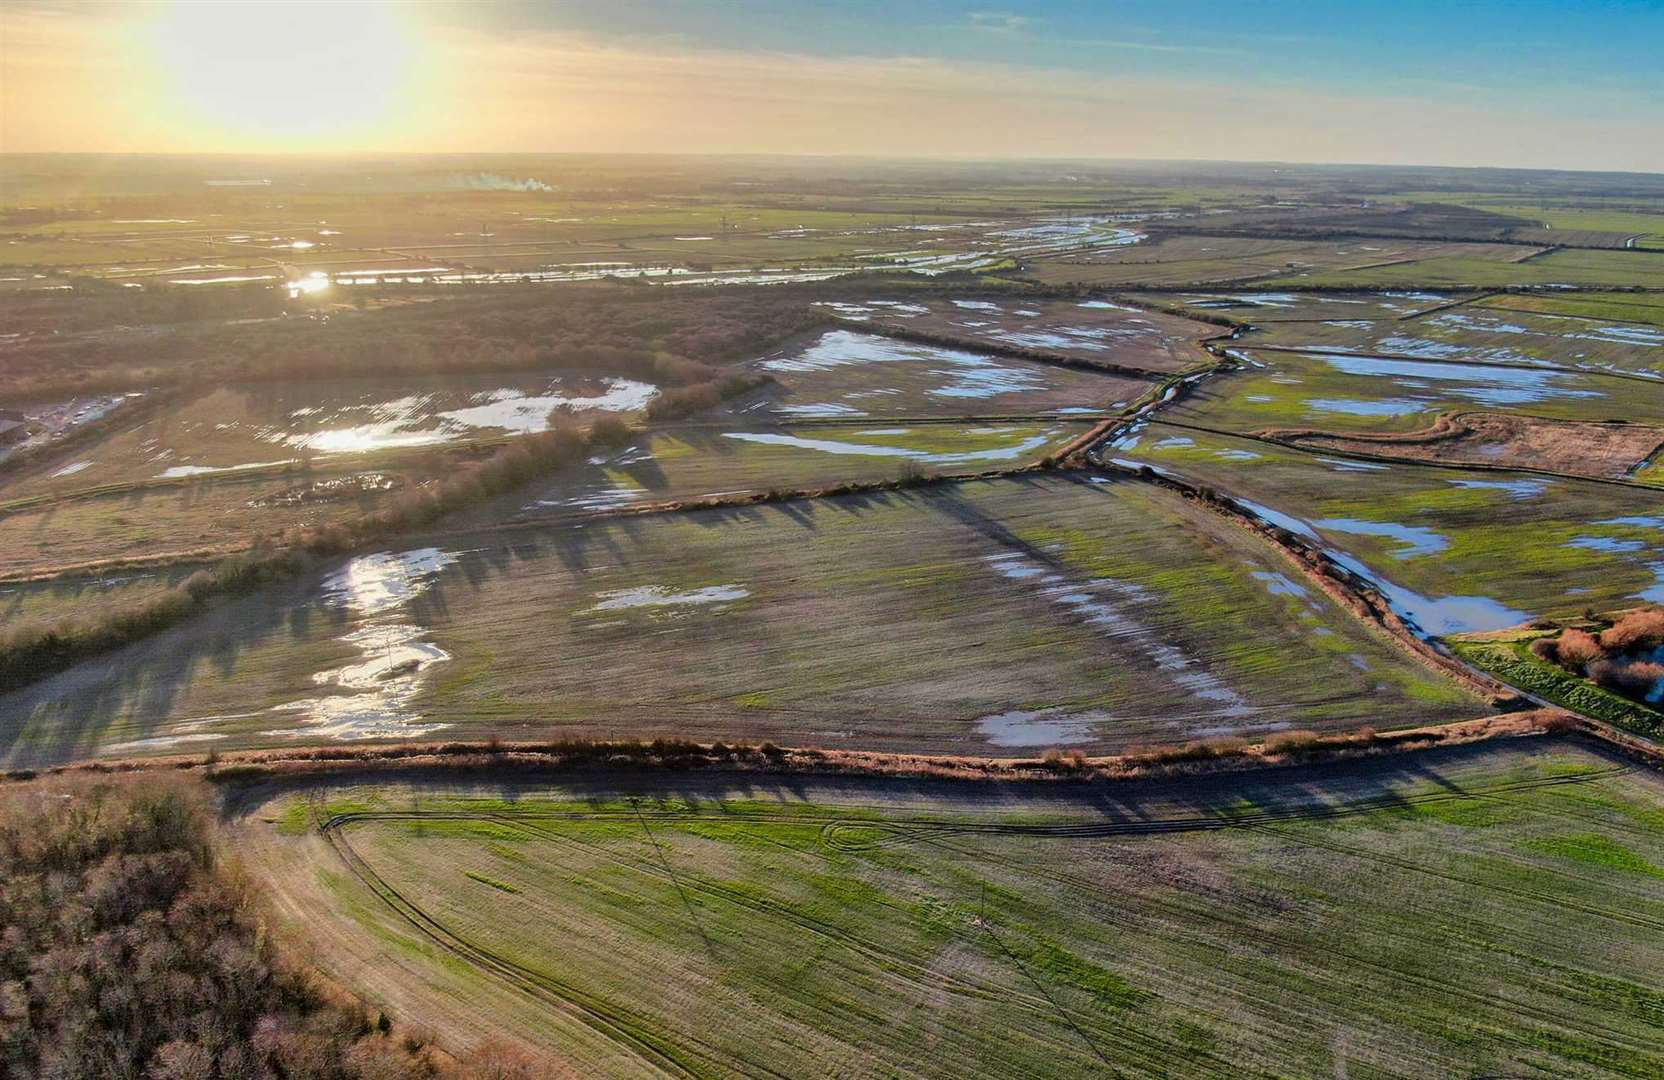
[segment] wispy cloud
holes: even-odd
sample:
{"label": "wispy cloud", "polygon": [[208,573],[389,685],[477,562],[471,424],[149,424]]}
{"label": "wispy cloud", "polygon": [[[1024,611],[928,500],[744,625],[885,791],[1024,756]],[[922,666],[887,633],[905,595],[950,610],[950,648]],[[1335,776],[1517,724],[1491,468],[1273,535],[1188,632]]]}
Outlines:
{"label": "wispy cloud", "polygon": [[967,21],[973,29],[984,32],[1006,35],[1015,35],[1025,32],[1039,21],[1028,16],[1008,12],[990,11],[973,11],[968,14]]}

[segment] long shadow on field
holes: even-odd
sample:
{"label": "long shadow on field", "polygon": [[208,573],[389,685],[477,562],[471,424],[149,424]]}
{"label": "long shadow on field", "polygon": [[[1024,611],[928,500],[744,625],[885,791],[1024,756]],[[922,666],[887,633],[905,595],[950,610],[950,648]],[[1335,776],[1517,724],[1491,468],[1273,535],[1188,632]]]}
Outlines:
{"label": "long shadow on field", "polygon": [[[127,646],[0,697],[0,763],[14,768],[50,764],[94,754],[117,720],[124,724],[121,742],[146,738],[164,721],[227,719],[179,714],[185,691],[195,685],[208,688],[235,687],[259,673],[246,670],[243,657],[251,649],[286,643],[313,641],[340,634],[346,616],[315,605],[317,577],[309,575],[301,583],[251,595]],[[227,698],[240,704],[229,712],[257,710],[271,704],[256,689]],[[297,675],[296,697],[308,688],[308,672]]]}
{"label": "long shadow on field", "polygon": [[1269,813],[1287,821],[1351,810],[1388,811],[1405,809],[1418,799],[1474,796],[1506,782],[1498,767],[1524,763],[1546,753],[1579,755],[1601,770],[1629,768],[1628,760],[1596,744],[1548,740],[1481,743],[1317,765],[1286,767],[1210,776],[1100,782],[972,781],[907,777],[849,777],[654,770],[599,770],[592,766],[561,768],[379,768],[318,775],[283,776],[226,787],[222,815],[236,819],[279,795],[299,791],[325,796],[370,784],[409,788],[407,803],[396,790],[385,792],[389,810],[419,808],[421,801],[447,797],[501,800],[509,804],[530,800],[606,804],[625,798],[676,800],[699,812],[731,800],[776,800],[786,804],[854,805],[885,808],[888,821],[962,816],[970,819],[1042,812],[1070,815],[1070,820],[1105,825],[1104,837],[1137,837],[1146,825],[1154,832],[1169,831],[1174,823],[1203,823],[1215,827]]}

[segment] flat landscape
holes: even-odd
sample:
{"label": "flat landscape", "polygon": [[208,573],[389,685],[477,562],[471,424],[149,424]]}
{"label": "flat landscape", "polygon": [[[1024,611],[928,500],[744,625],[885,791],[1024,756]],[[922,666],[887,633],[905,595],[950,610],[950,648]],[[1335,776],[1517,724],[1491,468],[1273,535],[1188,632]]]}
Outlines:
{"label": "flat landscape", "polygon": [[[151,981],[150,1057],[59,1037],[60,1073],[8,1032],[13,1001],[44,1031],[74,988],[0,954],[0,1072],[29,1075],[440,1077],[643,1076],[1655,1077],[1664,1075],[1664,751],[1664,252],[1654,243],[1664,184],[1646,174],[1258,166],[502,156],[458,161],[391,157],[354,164],[301,158],[239,162],[260,183],[223,183],[230,159],[0,161],[0,870],[0,913],[77,905],[138,935],[184,908],[134,876],[164,862],[232,907],[222,946],[168,955],[236,970]],[[268,1073],[199,1064],[185,1001],[233,1002],[240,955],[271,963],[262,1009],[238,1020]],[[69,921],[35,920],[7,942],[79,934]],[[307,1073],[326,1050],[361,1063]]]}
{"label": "flat landscape", "polygon": [[1383,763],[1270,776],[1096,789],[1013,785],[967,791],[935,781],[611,780],[287,783],[233,791],[235,844],[294,929],[304,928],[323,965],[407,1013],[444,1018],[441,1035],[463,1048],[506,1033],[588,1075],[717,1075],[834,1073],[1257,1076],[1296,1075],[1648,1075],[1658,1072],[1664,822],[1659,780],[1615,757],[1572,748],[1497,746],[1439,753],[1402,770]]}

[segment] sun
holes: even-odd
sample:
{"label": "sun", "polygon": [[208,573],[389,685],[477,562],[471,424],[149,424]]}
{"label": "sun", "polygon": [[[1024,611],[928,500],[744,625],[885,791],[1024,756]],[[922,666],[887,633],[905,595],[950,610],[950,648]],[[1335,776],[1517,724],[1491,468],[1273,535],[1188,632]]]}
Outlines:
{"label": "sun", "polygon": [[181,119],[192,122],[223,145],[308,149],[345,148],[378,141],[420,107],[419,36],[405,4],[375,0],[193,0],[175,0],[160,7],[143,28],[144,44],[156,69],[156,84]]}

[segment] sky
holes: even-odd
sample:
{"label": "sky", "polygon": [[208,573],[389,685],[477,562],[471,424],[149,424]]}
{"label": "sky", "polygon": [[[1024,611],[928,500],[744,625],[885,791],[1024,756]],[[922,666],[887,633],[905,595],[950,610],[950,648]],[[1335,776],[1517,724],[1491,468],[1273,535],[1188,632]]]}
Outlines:
{"label": "sky", "polygon": [[0,152],[596,152],[793,153],[976,158],[1040,157],[1258,160],[1664,171],[1664,1],[1423,0],[1265,3],[1188,0],[1053,0],[1012,4],[915,0],[0,0]]}

